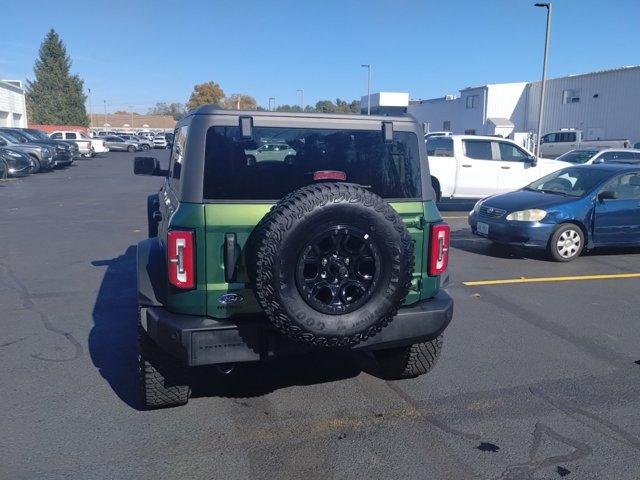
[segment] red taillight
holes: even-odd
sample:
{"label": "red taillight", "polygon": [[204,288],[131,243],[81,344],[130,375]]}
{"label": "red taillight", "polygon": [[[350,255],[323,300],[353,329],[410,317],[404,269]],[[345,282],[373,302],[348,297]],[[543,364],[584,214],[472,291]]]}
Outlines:
{"label": "red taillight", "polygon": [[429,275],[435,276],[443,274],[446,270],[448,266],[448,262],[450,245],[450,228],[448,224],[444,223],[440,223],[432,226],[430,248],[430,252]]}
{"label": "red taillight", "polygon": [[172,230],[167,233],[168,269],[169,282],[174,286],[181,289],[193,289],[195,286],[195,257],[194,232],[187,230]]}

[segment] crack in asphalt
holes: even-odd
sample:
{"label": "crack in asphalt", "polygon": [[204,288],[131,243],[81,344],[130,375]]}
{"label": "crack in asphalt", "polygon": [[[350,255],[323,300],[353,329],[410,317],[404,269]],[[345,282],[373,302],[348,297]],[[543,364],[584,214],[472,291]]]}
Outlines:
{"label": "crack in asphalt", "polygon": [[15,274],[9,266],[0,262],[0,266],[4,271],[6,276],[13,282],[17,289],[22,305],[25,310],[29,310],[37,314],[41,322],[46,330],[63,337],[70,343],[75,352],[68,358],[49,358],[41,353],[31,354],[31,357],[44,361],[51,362],[65,362],[75,360],[82,354],[83,350],[82,346],[71,333],[56,327],[51,321],[48,315],[36,307],[28,288]]}

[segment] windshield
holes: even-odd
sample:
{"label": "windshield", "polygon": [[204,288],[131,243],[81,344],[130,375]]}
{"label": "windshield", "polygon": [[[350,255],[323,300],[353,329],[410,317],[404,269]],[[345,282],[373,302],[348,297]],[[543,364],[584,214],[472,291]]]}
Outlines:
{"label": "windshield", "polygon": [[347,182],[356,183],[385,198],[404,199],[421,199],[420,156],[417,136],[410,132],[394,132],[392,143],[385,143],[380,131],[254,127],[252,140],[241,140],[239,128],[218,126],[209,128],[206,138],[204,196],[209,199],[242,200],[272,200],[281,198],[297,188],[314,183],[314,174],[320,171],[333,171],[344,177]]}
{"label": "windshield", "polygon": [[22,130],[25,136],[29,137],[32,140],[51,140],[47,134],[39,130],[31,129],[29,130]]}
{"label": "windshield", "polygon": [[576,150],[565,153],[556,159],[562,161],[578,164],[583,164],[592,159],[598,152],[598,150]]}
{"label": "windshield", "polygon": [[611,171],[596,168],[592,168],[588,167],[571,167],[563,169],[541,178],[528,185],[523,189],[552,194],[556,194],[574,197],[579,197],[583,196],[592,190],[599,184],[607,179],[612,175]]}
{"label": "windshield", "polygon": [[0,138],[10,143],[21,143],[19,139],[15,136],[5,131],[1,131],[0,134]]}
{"label": "windshield", "polygon": [[79,134],[81,138],[86,139],[90,139],[90,137],[85,134],[81,132]]}

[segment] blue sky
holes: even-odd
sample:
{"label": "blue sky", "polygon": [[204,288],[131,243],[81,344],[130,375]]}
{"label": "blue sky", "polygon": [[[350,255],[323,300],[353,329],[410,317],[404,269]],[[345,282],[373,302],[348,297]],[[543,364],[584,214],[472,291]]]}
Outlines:
{"label": "blue sky", "polygon": [[[94,109],[101,112],[106,99],[109,111],[131,107],[143,113],[156,102],[186,102],[194,84],[210,80],[220,83],[226,94],[240,92],[253,95],[262,106],[275,96],[278,104],[299,102],[297,89],[305,89],[305,104],[328,98],[355,99],[366,93],[366,71],[359,64],[372,63],[372,91],[409,91],[412,98],[431,98],[454,92],[467,86],[488,83],[534,80],[540,78],[545,16],[545,10],[533,7],[534,0],[360,1],[309,0],[229,1],[141,1],[111,0],[107,2],[66,0],[62,2],[24,0],[20,2],[3,2],[0,44],[0,78],[30,78],[40,42],[49,28],[54,27],[64,39],[73,61],[73,71],[85,79],[85,87],[91,88]],[[552,77],[640,63],[640,0],[555,0],[548,74]]]}

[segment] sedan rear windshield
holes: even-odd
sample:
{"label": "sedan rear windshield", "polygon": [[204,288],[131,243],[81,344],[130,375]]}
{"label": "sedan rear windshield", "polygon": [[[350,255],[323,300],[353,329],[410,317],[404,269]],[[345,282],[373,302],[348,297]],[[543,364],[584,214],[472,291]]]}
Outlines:
{"label": "sedan rear windshield", "polygon": [[421,199],[420,160],[418,138],[414,133],[394,131],[392,143],[384,143],[382,131],[254,127],[252,140],[241,139],[238,127],[215,126],[207,131],[203,196],[210,200],[277,200],[296,189],[313,183],[328,170],[343,178],[346,182],[359,184],[384,198],[397,199]]}

